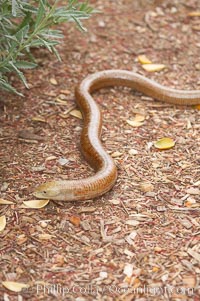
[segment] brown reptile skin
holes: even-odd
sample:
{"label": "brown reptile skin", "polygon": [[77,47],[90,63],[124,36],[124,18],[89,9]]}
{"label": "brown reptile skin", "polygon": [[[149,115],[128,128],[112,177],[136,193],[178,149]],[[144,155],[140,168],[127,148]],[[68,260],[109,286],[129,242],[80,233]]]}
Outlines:
{"label": "brown reptile skin", "polygon": [[65,201],[74,201],[92,199],[101,195],[110,190],[113,186],[117,178],[117,170],[112,158],[110,156],[104,149],[100,141],[102,122],[102,116],[99,107],[90,94],[98,89],[110,86],[124,86],[132,88],[156,99],[165,102],[180,105],[191,105],[200,104],[200,90],[194,91],[177,90],[165,87],[143,76],[129,71],[117,70],[107,70],[90,75],[84,79],[76,89],[75,94],[77,103],[83,115],[84,123],[81,138],[81,149],[84,156],[88,163],[95,169],[96,173],[95,175],[87,178],[74,180],[56,180],[42,184],[36,188],[34,195],[38,198]]}

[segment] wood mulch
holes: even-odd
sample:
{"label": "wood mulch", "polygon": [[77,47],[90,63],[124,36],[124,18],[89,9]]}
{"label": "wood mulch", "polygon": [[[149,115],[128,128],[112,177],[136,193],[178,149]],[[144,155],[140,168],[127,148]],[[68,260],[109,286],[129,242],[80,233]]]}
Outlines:
{"label": "wood mulch", "polygon": [[[46,207],[39,209],[24,208],[23,201],[34,199],[30,192],[39,184],[49,179],[62,179],[83,178],[93,173],[80,154],[78,144],[82,123],[80,119],[70,114],[71,109],[75,109],[74,86],[88,74],[101,70],[117,68],[135,71],[168,86],[180,89],[200,89],[199,71],[200,33],[200,17],[191,17],[188,13],[200,10],[199,0],[151,1],[128,0],[108,1],[99,0],[90,2],[103,13],[94,16],[83,24],[88,27],[88,34],[81,33],[71,24],[63,25],[65,37],[63,43],[58,47],[62,58],[62,63],[42,49],[36,53],[39,68],[26,73],[30,88],[27,92],[15,78],[13,83],[25,94],[24,99],[2,92],[0,106],[0,139],[1,143],[0,156],[0,198],[15,202],[11,205],[0,205],[0,216],[6,215],[7,225],[0,233],[0,301],[19,300],[72,300],[79,301],[106,300],[146,301],[153,300],[199,300],[200,229],[199,213],[200,209],[200,153],[200,111],[193,108],[175,106],[157,102],[129,89],[123,88],[103,89],[95,94],[95,98],[101,106],[104,118],[102,139],[105,147],[113,156],[119,171],[119,177],[112,191],[94,200],[83,202],[50,202]],[[147,73],[136,58],[143,53],[155,63],[161,63],[167,66],[163,71]],[[172,137],[176,142],[175,147],[165,151],[157,151],[152,143],[163,137]],[[3,286],[4,280],[28,284],[30,286],[17,293],[13,292]],[[140,127],[131,127],[126,121],[134,118],[135,113],[145,114],[145,120]]]}

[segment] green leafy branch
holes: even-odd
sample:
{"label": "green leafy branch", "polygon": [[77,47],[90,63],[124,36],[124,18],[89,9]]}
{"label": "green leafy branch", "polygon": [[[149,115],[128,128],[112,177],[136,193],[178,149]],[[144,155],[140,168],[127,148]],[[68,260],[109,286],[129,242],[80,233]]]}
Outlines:
{"label": "green leafy branch", "polygon": [[65,22],[75,22],[80,30],[86,31],[80,20],[89,18],[94,11],[87,2],[80,3],[78,0],[68,0],[67,6],[59,6],[59,0],[54,1],[52,6],[48,0],[34,0],[30,1],[22,0],[0,0],[0,88],[21,95],[9,82],[7,75],[12,72],[16,73],[23,83],[28,89],[28,84],[24,75],[21,69],[28,69],[35,68],[37,65],[31,53],[31,48],[36,47],[46,47],[50,52],[55,54],[60,61],[60,56],[55,46],[59,44],[59,40],[63,37],[61,30],[55,29],[55,25]]}

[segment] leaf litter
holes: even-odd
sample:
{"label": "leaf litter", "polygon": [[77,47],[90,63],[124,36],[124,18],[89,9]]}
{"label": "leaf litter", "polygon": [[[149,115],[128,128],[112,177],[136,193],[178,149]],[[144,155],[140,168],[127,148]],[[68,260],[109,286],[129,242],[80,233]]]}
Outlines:
{"label": "leaf litter", "polygon": [[[14,298],[14,292],[4,286],[2,282],[9,281],[30,285],[31,289],[20,289],[17,297],[33,301],[62,299],[60,292],[49,294],[42,291],[36,296],[37,284],[53,287],[55,283],[70,289],[64,299],[69,301],[118,300],[162,301],[166,299],[162,288],[166,289],[168,299],[180,300],[198,299],[200,293],[198,285],[199,267],[199,212],[200,196],[195,188],[199,188],[200,175],[199,164],[199,108],[184,108],[154,101],[150,98],[126,89],[103,89],[95,94],[95,98],[102,108],[103,114],[103,143],[109,153],[120,152],[114,159],[117,165],[119,175],[115,187],[107,194],[97,199],[84,202],[51,202],[43,208],[25,208],[20,205],[29,199],[31,190],[39,184],[53,178],[64,179],[81,178],[92,175],[92,171],[79,154],[78,143],[83,122],[69,114],[75,107],[73,92],[74,86],[88,74],[105,69],[124,69],[133,70],[151,78],[164,85],[180,89],[199,89],[199,79],[198,63],[199,54],[198,37],[199,16],[187,16],[192,11],[198,11],[197,1],[191,0],[187,6],[183,0],[173,3],[167,0],[159,3],[136,1],[112,1],[108,3],[100,0],[96,4],[105,13],[95,17],[98,21],[88,20],[88,34],[83,36],[70,26],[70,38],[67,30],[63,45],[59,46],[63,59],[62,65],[40,50],[38,55],[42,56],[45,66],[27,74],[32,87],[29,91],[23,91],[27,98],[22,104],[16,96],[9,95],[12,105],[7,103],[0,107],[1,128],[0,135],[1,144],[0,161],[2,183],[9,183],[5,190],[2,185],[0,198],[14,202],[0,206],[1,215],[6,218],[7,224],[1,232],[1,253],[0,290],[5,300]],[[145,71],[137,59],[142,53],[153,63],[161,63],[166,66],[160,73]],[[157,141],[159,137],[174,137],[177,145],[168,151],[160,151],[153,147],[153,141]],[[26,128],[39,137],[46,138],[30,144],[25,139],[17,137],[16,132]],[[140,126],[133,127],[127,124],[126,120],[134,121],[134,115],[142,113],[146,119],[140,122]],[[143,287],[157,289],[158,295],[149,295]],[[58,163],[59,158],[69,159],[72,165]],[[98,293],[86,291],[89,284],[98,289]],[[73,292],[74,287],[82,287],[82,292]],[[36,166],[46,166],[37,172]],[[180,288],[185,288],[185,293],[180,294]],[[48,79],[57,79],[51,83]],[[34,120],[36,115],[41,120]],[[187,291],[188,284],[192,289]],[[133,119],[129,115],[134,112]],[[137,286],[140,290],[133,291]],[[76,221],[73,217],[81,218]],[[113,284],[116,289],[113,293]]]}

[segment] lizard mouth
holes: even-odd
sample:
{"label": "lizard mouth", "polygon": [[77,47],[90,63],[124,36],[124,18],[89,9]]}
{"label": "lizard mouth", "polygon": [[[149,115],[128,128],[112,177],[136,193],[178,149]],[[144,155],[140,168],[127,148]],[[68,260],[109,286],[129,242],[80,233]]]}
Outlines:
{"label": "lizard mouth", "polygon": [[38,198],[42,198],[49,199],[52,197],[57,197],[55,196],[59,195],[59,191],[53,187],[50,186],[52,186],[51,182],[47,183],[45,183],[39,186],[34,190],[33,195]]}

